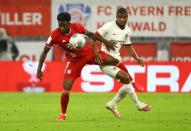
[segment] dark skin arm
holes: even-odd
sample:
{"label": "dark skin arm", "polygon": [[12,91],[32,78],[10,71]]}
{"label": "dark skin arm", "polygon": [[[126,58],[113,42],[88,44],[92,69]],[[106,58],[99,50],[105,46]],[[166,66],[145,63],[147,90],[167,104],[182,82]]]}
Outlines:
{"label": "dark skin arm", "polygon": [[42,82],[43,78],[43,74],[41,70],[44,62],[46,58],[48,51],[49,53],[50,48],[49,48],[45,46],[40,56],[40,58],[37,71],[37,75],[36,75],[38,79],[40,79]]}
{"label": "dark skin arm", "polygon": [[144,62],[143,59],[139,58],[136,52],[131,44],[127,45],[125,45],[127,48],[128,52],[130,55],[131,56],[136,60],[139,65],[143,67],[144,66]]}
{"label": "dark skin arm", "polygon": [[99,53],[97,49],[95,41],[92,42],[92,47],[94,51],[95,57],[95,62],[99,64],[100,66],[103,62],[103,59]]}
{"label": "dark skin arm", "polygon": [[100,35],[98,33],[94,33],[87,30],[86,30],[85,34],[89,37],[94,40],[97,40],[104,43],[105,44],[107,49],[110,50],[110,49],[115,50],[115,46],[116,47],[114,42],[109,41],[105,39]]}

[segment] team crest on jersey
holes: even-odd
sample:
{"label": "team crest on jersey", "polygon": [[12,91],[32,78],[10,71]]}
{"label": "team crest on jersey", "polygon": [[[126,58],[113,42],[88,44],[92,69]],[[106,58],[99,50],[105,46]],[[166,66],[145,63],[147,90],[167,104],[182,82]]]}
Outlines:
{"label": "team crest on jersey", "polygon": [[72,70],[71,69],[67,69],[66,72],[66,74],[71,74],[72,72]]}
{"label": "team crest on jersey", "polygon": [[63,39],[62,42],[63,43],[67,42]]}
{"label": "team crest on jersey", "polygon": [[125,36],[125,41],[129,40],[130,38],[130,37],[127,33]]}
{"label": "team crest on jersey", "polygon": [[72,18],[71,19],[72,22],[79,22],[84,24],[87,25],[87,23],[90,18],[91,13],[91,9],[90,6],[82,4],[82,3],[77,4],[77,3],[74,4],[72,3],[68,4],[61,4],[59,7],[59,14],[60,12],[64,12],[66,11],[70,13]]}

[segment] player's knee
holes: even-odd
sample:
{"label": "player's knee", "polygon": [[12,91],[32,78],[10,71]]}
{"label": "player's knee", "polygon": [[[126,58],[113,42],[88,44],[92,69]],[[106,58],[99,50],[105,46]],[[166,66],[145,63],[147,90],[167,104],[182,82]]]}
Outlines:
{"label": "player's knee", "polygon": [[69,91],[70,91],[72,87],[72,83],[74,82],[71,81],[64,81],[63,86],[64,90]]}
{"label": "player's knee", "polygon": [[114,65],[118,65],[119,64],[119,60],[118,59],[114,59],[114,63],[113,61]]}
{"label": "player's knee", "polygon": [[69,95],[70,93],[70,91],[65,89],[64,88],[62,92],[64,93],[62,94]]}
{"label": "player's knee", "polygon": [[130,81],[129,77],[125,77],[121,79],[121,82],[124,84],[129,84],[130,82]]}
{"label": "player's knee", "polygon": [[120,82],[122,82],[124,84],[129,84],[130,83],[130,79],[129,76],[121,72],[119,72],[116,76],[116,78],[120,80]]}
{"label": "player's knee", "polygon": [[70,91],[72,86],[70,85],[72,84],[64,84],[63,86],[64,90],[69,91]]}
{"label": "player's knee", "polygon": [[63,86],[65,87],[63,87],[65,91],[70,91],[71,89],[71,87],[66,85]]}

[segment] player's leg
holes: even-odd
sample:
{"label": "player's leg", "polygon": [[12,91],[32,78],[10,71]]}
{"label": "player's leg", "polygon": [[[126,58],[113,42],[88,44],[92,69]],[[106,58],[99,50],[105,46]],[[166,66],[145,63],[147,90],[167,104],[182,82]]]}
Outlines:
{"label": "player's leg", "polygon": [[[126,72],[125,72],[121,70],[117,67],[111,66],[100,66],[100,69],[105,73],[113,78],[117,79],[118,80],[124,84],[125,85],[121,87],[113,99],[109,102],[108,101],[108,105],[115,107],[117,103],[123,99],[131,88],[132,88],[132,86],[130,82],[131,80]],[[137,101],[138,103],[138,98]]]}
{"label": "player's leg", "polygon": [[116,59],[110,55],[102,51],[99,51],[99,52],[103,59],[103,64],[101,65],[111,65],[116,66],[120,63],[118,59]]}
{"label": "player's leg", "polygon": [[131,83],[127,84],[124,84],[119,90],[116,94],[111,101],[109,101],[106,105],[112,106],[112,105],[116,107],[117,103],[119,103],[126,95],[127,94],[128,94],[135,104],[138,110],[143,111],[147,111],[151,109],[151,105],[143,103],[139,100],[134,88],[133,87]]}
{"label": "player's leg", "polygon": [[[124,82],[124,84],[119,90],[116,95],[112,100],[111,102],[114,102],[114,104],[119,102],[120,101],[124,98],[127,93],[133,101],[136,105],[136,107],[139,109],[137,110],[143,111],[147,111],[151,109],[151,106],[148,104],[143,103],[139,100],[134,88],[133,87],[131,83],[132,78],[131,80],[131,78],[127,79],[127,77],[130,75],[126,73],[128,72],[126,69],[126,72],[121,70],[119,71],[118,71],[115,77],[115,78],[120,80],[123,84]],[[124,64],[123,66],[125,67]]]}
{"label": "player's leg", "polygon": [[60,105],[61,103],[61,113],[57,118],[57,120],[65,120],[66,118],[66,113],[69,100],[70,92],[72,86],[75,80],[71,79],[66,79],[68,78],[64,79],[63,86],[63,90],[61,94]]}
{"label": "player's leg", "polygon": [[136,82],[135,82],[129,73],[127,69],[124,64],[120,63],[116,66],[128,74],[129,77],[134,88],[138,91],[143,92],[145,90],[143,86],[140,85]]}
{"label": "player's leg", "polygon": [[125,73],[129,76],[120,77],[120,81],[121,79],[125,79],[128,78],[129,81],[129,78],[131,82],[133,86],[133,87],[139,91],[143,92],[144,91],[144,87],[135,82],[129,73],[127,69],[124,65],[125,64],[123,64],[116,59],[114,58],[110,55],[102,51],[99,52],[103,59],[103,64],[101,65],[111,65],[116,66],[122,70],[122,71],[127,72]]}
{"label": "player's leg", "polygon": [[[130,79],[126,73],[122,71],[117,67],[113,66],[100,66],[100,69],[105,73],[113,78],[120,80],[122,83],[126,84],[130,83]],[[117,109],[117,103],[125,97],[127,93],[123,91],[125,90],[123,89],[120,88],[120,89],[113,99],[107,103],[106,104],[106,108],[110,110],[112,112],[115,117],[119,118],[120,116],[120,114],[118,110]]]}
{"label": "player's leg", "polygon": [[151,109],[151,106],[148,104],[143,103],[139,100],[134,88],[133,87],[130,81],[130,77],[128,80],[127,76],[128,77],[127,73],[121,70],[119,71],[118,71],[115,78],[120,80],[123,84],[124,82],[124,84],[119,90],[116,95],[111,101],[112,102],[115,104],[121,101],[126,95],[127,94],[128,94],[135,104],[138,109],[138,110],[143,111],[147,111]]}
{"label": "player's leg", "polygon": [[86,63],[86,61],[84,60],[80,60],[80,59],[73,62],[68,62],[66,66],[64,79],[63,86],[63,91],[61,95],[61,116],[60,114],[57,118],[57,120],[65,120],[66,118],[66,113],[69,101],[70,95],[70,91],[72,88],[72,86],[74,82],[80,75],[80,73],[83,67]]}
{"label": "player's leg", "polygon": [[[130,82],[131,80],[126,72],[123,71],[116,67],[112,66],[100,66],[100,69],[105,73],[113,78],[120,80],[124,85],[122,86],[113,98],[113,99],[106,104],[106,108],[110,109],[116,117],[121,116],[116,114],[120,114],[119,113],[117,110],[117,106],[116,106],[118,102],[120,102],[126,95],[127,93],[135,103],[138,109],[143,108],[147,110],[148,110],[148,106],[146,105],[143,105],[139,100],[131,83]],[[146,108],[144,107],[146,106]]]}

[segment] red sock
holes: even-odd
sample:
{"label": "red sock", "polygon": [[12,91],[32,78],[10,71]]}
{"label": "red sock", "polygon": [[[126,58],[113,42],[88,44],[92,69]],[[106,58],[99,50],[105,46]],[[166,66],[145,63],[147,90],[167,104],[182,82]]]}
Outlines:
{"label": "red sock", "polygon": [[69,100],[70,91],[68,91],[64,90],[61,95],[61,106],[62,114],[66,114],[67,107]]}
{"label": "red sock", "polygon": [[127,69],[124,64],[120,63],[116,66],[128,74],[129,77],[131,81],[133,80]]}

